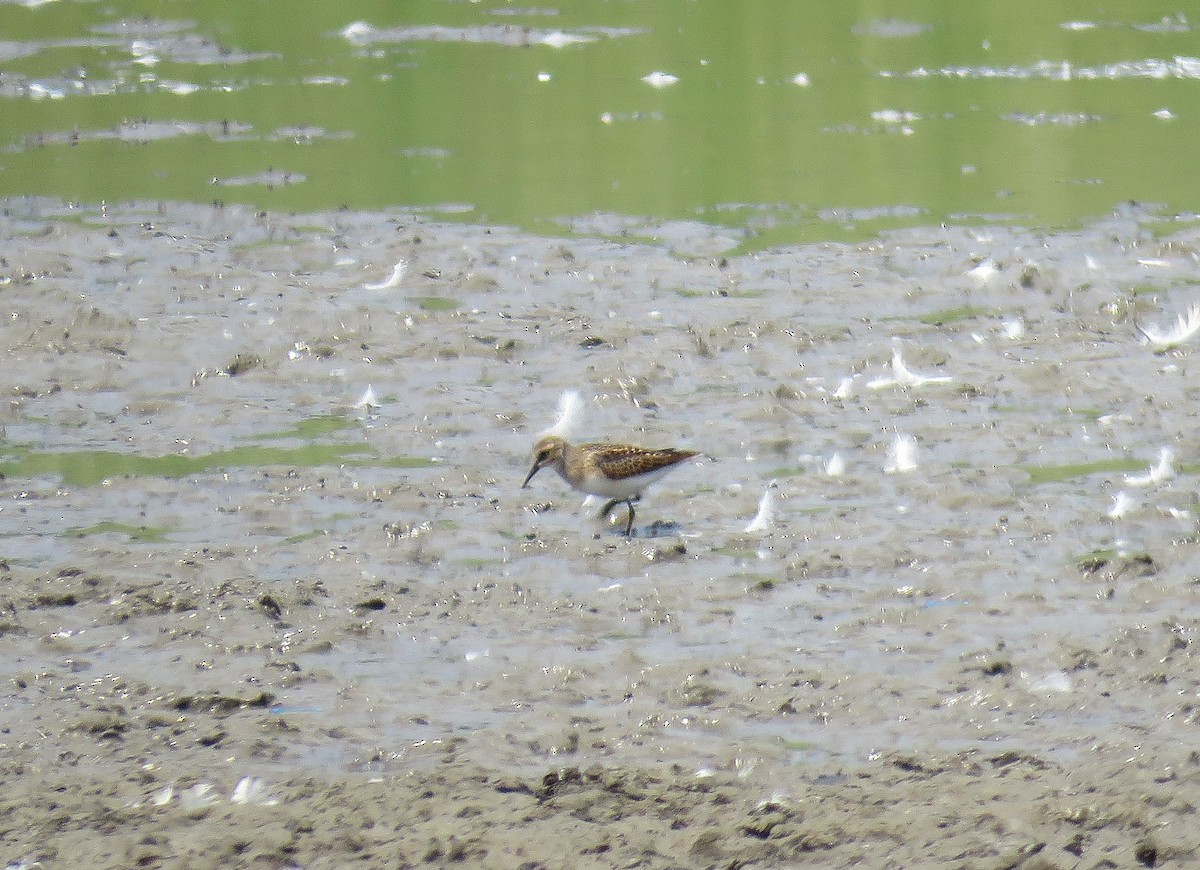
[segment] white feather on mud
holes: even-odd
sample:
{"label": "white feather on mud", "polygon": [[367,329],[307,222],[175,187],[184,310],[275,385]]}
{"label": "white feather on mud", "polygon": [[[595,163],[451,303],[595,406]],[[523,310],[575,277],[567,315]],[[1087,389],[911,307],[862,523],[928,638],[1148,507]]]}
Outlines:
{"label": "white feather on mud", "polygon": [[749,524],[745,527],[744,532],[749,533],[761,533],[769,531],[775,526],[775,513],[774,498],[772,490],[776,487],[776,483],[773,479],[768,485],[760,499],[756,515]]}
{"label": "white feather on mud", "polygon": [[1185,343],[1200,331],[1200,305],[1191,305],[1185,314],[1177,315],[1175,323],[1169,327],[1135,325],[1138,330],[1156,353],[1171,350]]}
{"label": "white feather on mud", "polygon": [[1157,485],[1174,477],[1175,473],[1172,463],[1174,456],[1172,448],[1164,446],[1160,450],[1158,462],[1149,468],[1144,474],[1136,475],[1125,475],[1124,480],[1127,485],[1140,487]]}
{"label": "white feather on mud", "polygon": [[918,445],[915,437],[907,434],[897,433],[890,444],[884,469],[887,474],[907,473],[913,471],[919,466],[917,457]]}
{"label": "white feather on mud", "polygon": [[542,435],[552,435],[564,438],[570,438],[572,433],[577,427],[582,417],[584,405],[582,398],[577,391],[572,390],[563,392],[559,400],[556,421],[550,428],[544,431]]}
{"label": "white feather on mud", "polygon": [[892,376],[873,379],[866,385],[872,389],[880,389],[892,386],[897,386],[913,388],[930,384],[947,383],[953,380],[950,376],[932,376],[922,375],[909,369],[903,358],[900,348],[896,345],[893,349],[891,365]]}
{"label": "white feather on mud", "polygon": [[388,278],[381,282],[377,283],[365,283],[362,285],[364,289],[374,291],[394,289],[400,285],[408,269],[408,261],[404,259],[400,259],[393,268],[391,273]]}

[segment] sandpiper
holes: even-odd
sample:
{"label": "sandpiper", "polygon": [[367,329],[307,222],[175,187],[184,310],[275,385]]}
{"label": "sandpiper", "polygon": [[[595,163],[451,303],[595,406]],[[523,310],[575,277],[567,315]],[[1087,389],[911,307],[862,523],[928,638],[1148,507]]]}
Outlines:
{"label": "sandpiper", "polygon": [[597,516],[603,519],[617,504],[624,503],[628,506],[628,518],[625,535],[631,537],[635,513],[633,504],[647,487],[681,463],[699,453],[674,448],[650,449],[625,444],[593,443],[574,445],[557,435],[548,435],[538,441],[534,449],[534,463],[522,486],[526,487],[538,471],[547,467],[553,468],[574,490],[610,499]]}

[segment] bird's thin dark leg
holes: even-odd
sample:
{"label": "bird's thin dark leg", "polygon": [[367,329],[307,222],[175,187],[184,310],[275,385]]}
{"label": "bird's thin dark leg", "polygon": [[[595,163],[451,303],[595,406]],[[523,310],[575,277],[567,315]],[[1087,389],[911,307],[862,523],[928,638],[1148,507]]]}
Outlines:
{"label": "bird's thin dark leg", "polygon": [[625,533],[625,537],[631,537],[635,513],[633,499],[626,501],[628,508],[628,518],[627,527]]}
{"label": "bird's thin dark leg", "polygon": [[610,499],[597,514],[597,519],[605,519],[617,504],[621,503],[621,499]]}

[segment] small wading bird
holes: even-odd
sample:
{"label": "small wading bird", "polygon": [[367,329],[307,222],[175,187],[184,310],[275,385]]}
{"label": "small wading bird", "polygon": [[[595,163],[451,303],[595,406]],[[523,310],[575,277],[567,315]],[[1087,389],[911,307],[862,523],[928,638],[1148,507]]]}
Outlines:
{"label": "small wading bird", "polygon": [[533,465],[522,486],[526,488],[537,472],[544,468],[552,468],[576,491],[609,498],[597,518],[606,517],[616,505],[623,503],[628,506],[628,519],[624,535],[631,537],[635,513],[634,504],[645,489],[675,467],[698,453],[674,448],[650,449],[630,445],[599,443],[575,445],[556,435],[547,435],[535,444]]}

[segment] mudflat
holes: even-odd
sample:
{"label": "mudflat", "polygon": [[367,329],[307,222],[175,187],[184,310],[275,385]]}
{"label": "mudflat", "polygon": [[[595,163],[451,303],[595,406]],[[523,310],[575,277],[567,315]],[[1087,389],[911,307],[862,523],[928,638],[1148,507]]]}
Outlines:
{"label": "mudflat", "polygon": [[[291,215],[169,204],[83,209],[45,200],[7,201],[1,219],[0,643],[5,690],[0,697],[0,856],[8,867],[675,867],[802,866],[1043,868],[1190,867],[1200,858],[1200,780],[1196,470],[1198,224],[1130,209],[1092,227],[1053,233],[998,227],[912,229],[863,242],[737,253],[738,240],[701,224],[669,224],[556,239],[408,213]],[[537,436],[553,425],[565,391],[580,394],[577,437],[701,451],[644,495],[630,540],[548,471],[520,490]]]}

